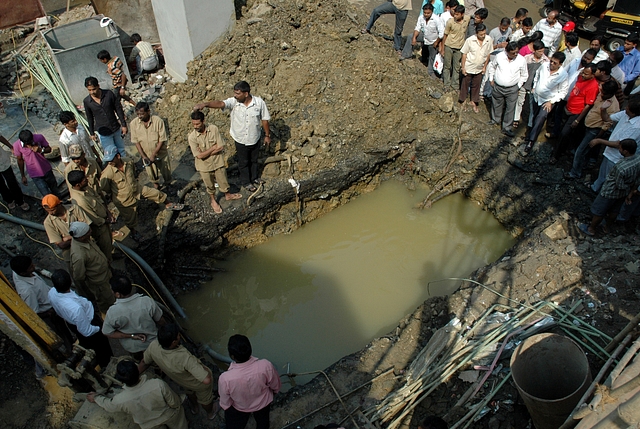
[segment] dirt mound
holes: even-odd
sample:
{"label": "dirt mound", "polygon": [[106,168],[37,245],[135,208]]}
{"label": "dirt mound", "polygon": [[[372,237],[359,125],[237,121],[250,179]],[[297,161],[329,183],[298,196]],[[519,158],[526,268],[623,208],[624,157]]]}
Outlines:
{"label": "dirt mound", "polygon": [[[175,141],[184,143],[190,128],[189,115],[194,104],[202,100],[223,99],[232,95],[232,87],[237,81],[246,80],[251,84],[253,93],[265,99],[272,116],[271,127],[275,138],[269,150],[270,154],[284,151],[300,161],[297,171],[309,171],[321,166],[326,168],[347,157],[349,153],[414,141],[431,127],[435,120],[450,120],[440,115],[436,118],[425,117],[425,113],[440,112],[434,99],[427,96],[439,83],[427,79],[425,68],[412,62],[398,68],[398,58],[391,48],[391,44],[377,37],[359,34],[366,17],[353,11],[350,5],[335,0],[322,2],[300,1],[273,1],[256,4],[225,38],[214,44],[189,65],[189,79],[184,85],[168,86],[163,102],[158,108],[160,115],[168,116]],[[209,119],[228,135],[229,115],[209,112]]]}

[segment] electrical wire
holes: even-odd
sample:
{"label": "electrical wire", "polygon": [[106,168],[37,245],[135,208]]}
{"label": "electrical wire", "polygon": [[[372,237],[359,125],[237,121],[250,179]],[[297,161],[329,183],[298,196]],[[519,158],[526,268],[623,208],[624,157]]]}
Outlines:
{"label": "electrical wire", "polygon": [[[26,229],[23,225],[20,225],[26,236],[30,239],[35,242],[43,245],[47,247],[53,252],[57,259],[64,260],[65,259],[60,256],[59,256],[55,249],[48,243],[43,242],[30,236]],[[7,214],[11,214],[9,209],[4,203],[0,202],[0,205],[6,209]]]}

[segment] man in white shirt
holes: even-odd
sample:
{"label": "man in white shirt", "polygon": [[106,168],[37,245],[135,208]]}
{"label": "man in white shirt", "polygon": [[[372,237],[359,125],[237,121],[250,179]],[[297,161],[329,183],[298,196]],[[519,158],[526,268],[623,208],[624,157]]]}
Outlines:
{"label": "man in white shirt", "polygon": [[569,65],[573,60],[582,56],[579,46],[578,47],[579,42],[579,38],[578,34],[574,32],[570,32],[565,35],[565,41],[566,47],[564,52],[566,57],[564,62]]}
{"label": "man in white shirt", "polygon": [[100,331],[102,323],[99,316],[95,312],[92,304],[85,298],[81,297],[71,290],[71,276],[64,270],[59,269],[53,272],[51,279],[55,288],[50,289],[48,293],[49,300],[56,313],[69,324],[69,327],[76,332],[80,346],[85,348],[94,350],[96,353],[96,361],[102,368],[106,368],[113,354],[108,339]]}
{"label": "man in white shirt", "polygon": [[620,141],[627,139],[632,139],[637,142],[640,141],[640,96],[634,96],[630,98],[626,109],[610,115],[610,119],[616,124],[608,140],[602,139],[593,139],[589,145],[591,147],[602,145],[606,146],[603,155],[603,159],[599,171],[599,175],[596,181],[592,184],[591,188],[594,192],[598,193],[603,184],[614,165],[621,161],[623,157],[619,150]]}
{"label": "man in white shirt", "polygon": [[460,4],[457,0],[449,0],[449,1],[445,3],[445,10],[440,16],[440,18],[444,25],[446,25],[447,21],[452,18],[453,18],[454,9]]}
{"label": "man in white shirt", "polygon": [[264,130],[264,145],[268,147],[271,142],[269,123],[270,117],[267,107],[262,98],[252,95],[250,85],[245,81],[240,81],[234,85],[234,96],[221,101],[217,100],[197,104],[193,110],[200,110],[205,107],[222,109],[230,111],[231,120],[230,135],[234,139],[237,154],[240,185],[250,192],[256,192],[256,186],[264,182],[258,176],[258,166],[259,142]]}
{"label": "man in white shirt", "polygon": [[527,65],[524,57],[518,55],[518,47],[515,42],[511,42],[506,46],[505,51],[499,53],[490,64],[488,74],[488,80],[493,89],[492,94],[492,101],[491,120],[488,124],[493,125],[502,122],[502,132],[509,137],[514,137],[515,135],[512,129],[519,88],[527,81],[528,76]]}
{"label": "man in white shirt", "polygon": [[620,51],[614,51],[609,54],[609,58],[613,66],[612,68],[611,75],[616,81],[618,81],[621,86],[624,85],[625,77],[625,73],[620,69],[619,64],[624,60],[624,54]]}
{"label": "man in white shirt", "polygon": [[509,40],[513,42],[517,42],[525,37],[529,37],[532,33],[532,29],[534,25],[531,17],[527,17],[522,20],[522,24],[520,28],[514,31]]}
{"label": "man in white shirt", "polygon": [[423,13],[419,17],[412,37],[408,37],[404,46],[401,59],[408,59],[412,57],[412,47],[420,44],[422,47],[422,62],[426,65],[429,76],[434,76],[433,64],[438,47],[444,34],[444,25],[438,16],[433,15],[433,5],[428,3],[423,6]]}
{"label": "man in white shirt", "polygon": [[65,127],[59,137],[60,146],[59,147],[62,161],[66,166],[72,161],[69,152],[70,145],[78,144],[83,150],[87,159],[95,161],[97,153],[95,149],[83,127],[79,125],[75,115],[69,111],[62,111],[59,115],[59,120]]}
{"label": "man in white shirt", "polygon": [[545,19],[540,20],[534,27],[532,30],[533,32],[540,31],[543,33],[543,37],[542,41],[548,49],[547,55],[552,55],[557,50],[562,33],[562,26],[558,21],[559,12],[556,10],[552,10]]}
{"label": "man in white shirt", "polygon": [[10,261],[10,266],[12,270],[12,277],[17,292],[24,302],[62,339],[64,348],[62,352],[66,354],[71,352],[72,337],[63,320],[57,315],[53,309],[48,296],[50,288],[45,282],[35,271],[35,266],[31,258],[25,255],[16,255]]}
{"label": "man in white shirt", "polygon": [[539,67],[534,78],[532,90],[532,96],[534,97],[533,108],[529,115],[533,118],[533,125],[524,142],[524,153],[528,154],[531,150],[539,135],[546,121],[548,113],[550,112],[555,104],[563,100],[567,94],[569,89],[567,72],[562,67],[565,56],[563,52],[556,52],[551,57],[550,61]]}
{"label": "man in white shirt", "polygon": [[592,49],[596,51],[596,54],[592,62],[597,64],[597,63],[601,61],[609,59],[609,53],[603,49],[604,43],[604,38],[598,35],[593,37],[590,41],[589,49]]}

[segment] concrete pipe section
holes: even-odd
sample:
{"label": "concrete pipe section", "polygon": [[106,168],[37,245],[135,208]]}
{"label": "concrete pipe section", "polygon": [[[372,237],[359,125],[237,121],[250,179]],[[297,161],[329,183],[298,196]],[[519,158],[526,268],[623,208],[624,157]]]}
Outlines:
{"label": "concrete pipe section", "polygon": [[530,414],[536,429],[556,429],[562,425],[591,383],[592,379],[586,355],[580,347],[570,339],[560,335],[546,333],[533,336],[522,342],[516,349],[511,358],[511,368],[514,381],[519,392]]}

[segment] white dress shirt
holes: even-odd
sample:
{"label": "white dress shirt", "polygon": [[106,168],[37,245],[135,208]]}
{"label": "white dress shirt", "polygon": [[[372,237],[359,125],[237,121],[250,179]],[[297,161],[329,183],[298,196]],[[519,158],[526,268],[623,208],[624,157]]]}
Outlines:
{"label": "white dress shirt", "polygon": [[556,103],[564,99],[568,93],[569,85],[567,72],[561,67],[556,71],[552,73],[550,70],[550,63],[544,63],[537,71],[533,83],[533,94],[538,104],[541,105],[547,102]]}
{"label": "white dress shirt", "polygon": [[510,87],[516,85],[520,88],[528,80],[528,71],[526,61],[524,57],[518,54],[513,60],[509,60],[506,50],[496,55],[489,68],[488,79],[498,85],[504,87]]}
{"label": "white dress shirt", "polygon": [[619,65],[616,65],[616,66],[612,68],[611,75],[612,77],[618,81],[621,86],[624,84],[625,78],[625,72],[620,69]]}
{"label": "white dress shirt", "polygon": [[578,46],[571,48],[567,47],[564,52],[565,54],[565,59],[563,63],[568,65],[569,64],[574,60],[577,58],[581,58],[582,54]]}
{"label": "white dress shirt", "polygon": [[[640,140],[640,115],[630,119],[625,110],[610,115],[611,120],[617,122],[608,140],[611,141],[620,141],[626,139],[633,139],[638,143]],[[614,163],[617,163],[624,158],[617,148],[607,146],[604,151],[603,155],[609,160]]]}
{"label": "white dress shirt", "polygon": [[90,325],[94,315],[93,305],[85,298],[78,296],[73,290],[66,293],[59,293],[56,289],[51,288],[48,294],[50,302],[57,314],[66,321],[71,324],[75,325],[79,333],[85,337],[89,337],[100,330],[99,326]]}
{"label": "white dress shirt", "polygon": [[447,10],[440,15],[440,18],[444,25],[446,25],[447,21],[452,18],[452,13],[448,10]]}
{"label": "white dress shirt", "polygon": [[48,293],[50,288],[39,275],[35,273],[30,277],[21,276],[14,272],[13,273],[13,280],[17,291],[19,295],[28,306],[36,313],[42,313],[51,309],[52,307],[48,297]]}
{"label": "white dress shirt", "polygon": [[[609,60],[609,54],[601,48],[597,53],[592,62],[596,64],[601,61],[605,60]],[[582,51],[581,56],[585,53],[588,49],[586,49]]]}
{"label": "white dress shirt", "polygon": [[235,98],[231,97],[223,101],[225,105],[224,110],[230,110],[231,123],[230,130],[230,135],[236,142],[244,145],[251,146],[257,143],[261,137],[262,129],[261,121],[270,121],[270,116],[268,110],[264,101],[258,96],[252,95],[252,99],[248,106],[243,103],[238,102]]}
{"label": "white dress shirt", "polygon": [[429,21],[425,21],[424,15],[421,14],[418,19],[416,26],[414,30],[422,33],[423,35],[425,45],[433,45],[438,38],[442,39],[444,35],[444,24],[440,18],[436,15],[432,15]]}

